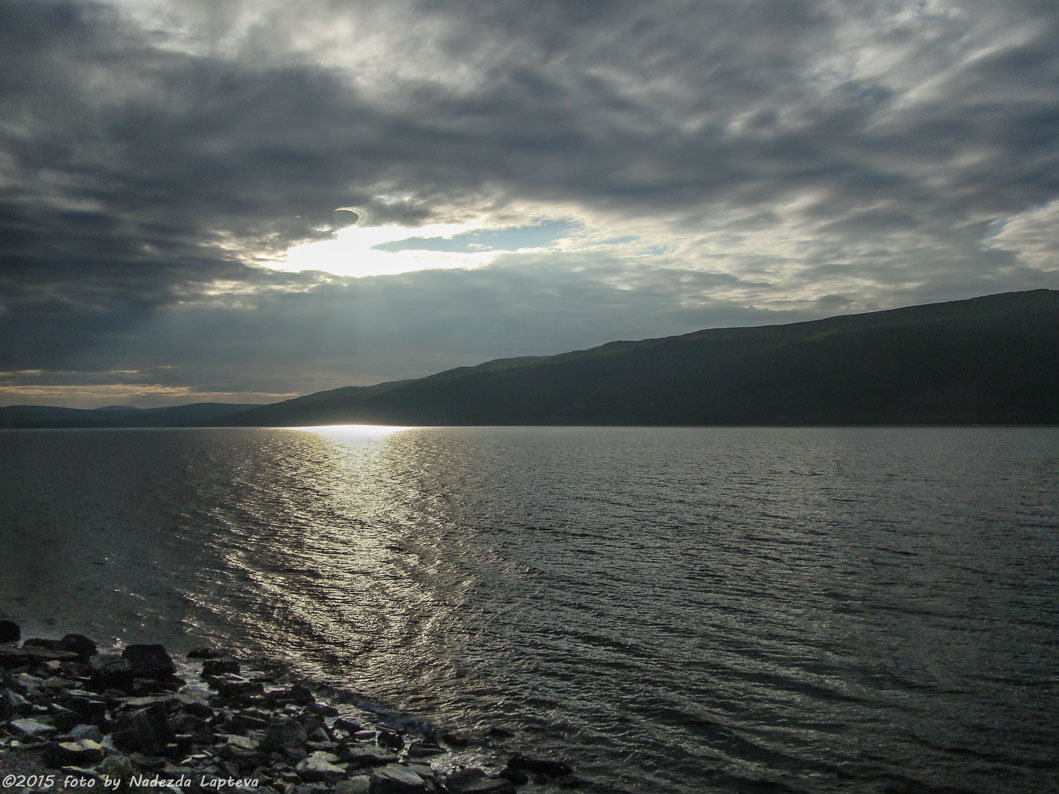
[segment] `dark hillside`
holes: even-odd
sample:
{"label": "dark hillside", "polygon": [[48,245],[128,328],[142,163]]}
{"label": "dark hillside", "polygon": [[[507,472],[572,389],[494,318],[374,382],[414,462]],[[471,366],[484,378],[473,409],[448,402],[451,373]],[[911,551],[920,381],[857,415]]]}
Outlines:
{"label": "dark hillside", "polygon": [[1059,416],[1059,291],[1039,290],[776,326],[706,330],[675,337],[613,344],[549,357],[500,360],[413,380],[323,392],[229,416],[229,423],[251,425],[304,425],[341,423],[438,424],[898,424],[1055,423]]}

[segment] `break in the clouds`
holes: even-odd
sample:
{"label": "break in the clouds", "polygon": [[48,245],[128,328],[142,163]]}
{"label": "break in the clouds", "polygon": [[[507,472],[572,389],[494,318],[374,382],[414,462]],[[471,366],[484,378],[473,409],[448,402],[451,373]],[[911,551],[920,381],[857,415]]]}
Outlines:
{"label": "break in the clouds", "polygon": [[708,326],[774,322],[1057,284],[1059,175],[1059,17],[1052,2],[925,1],[848,4],[811,0],[697,3],[569,2],[200,2],[0,0],[0,403],[153,404],[210,400],[267,400],[328,387],[412,376],[501,356],[553,353],[615,339],[674,334]]}

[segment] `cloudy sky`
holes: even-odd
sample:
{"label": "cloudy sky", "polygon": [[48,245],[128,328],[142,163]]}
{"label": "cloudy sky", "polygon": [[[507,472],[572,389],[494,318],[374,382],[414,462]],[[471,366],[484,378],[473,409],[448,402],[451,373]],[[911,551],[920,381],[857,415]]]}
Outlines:
{"label": "cloudy sky", "polygon": [[618,0],[182,0],[0,0],[0,404],[159,405],[203,401],[267,402],[321,389],[410,377],[505,356],[542,354],[717,326],[769,324],[1059,284],[1059,12],[1053,0],[961,0],[629,2]]}

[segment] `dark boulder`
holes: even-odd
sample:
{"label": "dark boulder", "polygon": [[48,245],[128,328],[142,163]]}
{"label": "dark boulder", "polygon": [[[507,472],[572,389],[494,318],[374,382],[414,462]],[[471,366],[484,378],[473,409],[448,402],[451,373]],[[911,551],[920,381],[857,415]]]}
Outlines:
{"label": "dark boulder", "polygon": [[250,680],[231,674],[226,674],[222,676],[208,678],[209,685],[216,690],[221,697],[231,701],[244,701],[261,694],[265,691],[262,683]]}
{"label": "dark boulder", "polygon": [[227,655],[224,651],[208,647],[200,647],[187,652],[186,657],[190,659],[209,659],[222,657]]}
{"label": "dark boulder", "polygon": [[83,722],[103,727],[106,717],[106,704],[104,700],[87,691],[75,689],[68,689],[58,694],[58,703],[64,707],[74,711],[83,716]]}
{"label": "dark boulder", "polygon": [[404,746],[404,738],[397,734],[386,730],[379,730],[377,736],[377,743],[382,747],[399,752]]}
{"label": "dark boulder", "polygon": [[240,674],[240,665],[238,660],[230,658],[213,658],[203,661],[202,676],[219,676],[227,673],[236,674]]}
{"label": "dark boulder", "polygon": [[287,750],[302,746],[308,739],[307,733],[301,724],[293,719],[281,719],[272,721],[267,727],[265,735],[260,744],[259,749],[264,752],[283,752]]}
{"label": "dark boulder", "polygon": [[[67,662],[76,662],[80,659],[77,654],[57,648],[59,641],[49,640],[42,640],[35,644],[28,640],[23,645],[22,652],[31,658],[33,663],[42,665],[50,661]],[[40,643],[48,643],[47,645]]]}
{"label": "dark boulder", "polygon": [[138,752],[154,756],[163,754],[167,744],[173,741],[175,736],[169,722],[165,707],[160,702],[122,716],[115,720],[112,733],[112,741],[118,749],[128,752]]}
{"label": "dark boulder", "polygon": [[502,778],[495,778],[489,777],[479,768],[462,769],[445,779],[445,790],[454,794],[516,794],[516,789],[512,781]]}
{"label": "dark boulder", "polygon": [[0,620],[0,643],[18,642],[21,637],[21,631],[19,625],[9,620]]}
{"label": "dark boulder", "polygon": [[90,658],[96,654],[97,650],[96,644],[86,636],[78,634],[66,634],[60,642],[60,650],[76,653],[82,663],[86,663]]}
{"label": "dark boulder", "polygon": [[90,764],[97,763],[104,758],[104,748],[94,740],[86,739],[79,741],[69,741],[57,743],[49,746],[44,753],[45,764],[53,768],[59,768],[64,766]]}
{"label": "dark boulder", "polygon": [[514,768],[508,766],[499,772],[497,776],[509,781],[516,786],[524,785],[529,781],[529,777],[523,770]]}
{"label": "dark boulder", "polygon": [[80,713],[52,702],[48,707],[47,717],[51,722],[60,731],[65,733],[77,725],[86,723],[87,721]]}
{"label": "dark boulder", "polygon": [[94,656],[90,662],[92,686],[95,690],[101,692],[105,690],[116,689],[128,691],[132,689],[134,678],[133,666],[128,659],[113,655],[106,654]]}
{"label": "dark boulder", "polygon": [[0,692],[0,719],[5,720],[9,720],[17,716],[26,716],[34,712],[33,704],[20,694],[10,689],[2,689]]}
{"label": "dark boulder", "polygon": [[176,670],[175,664],[163,646],[159,644],[134,644],[126,647],[121,656],[131,664],[135,678],[162,679],[167,679],[175,674]]}
{"label": "dark boulder", "polygon": [[573,771],[571,767],[562,761],[526,756],[517,753],[508,761],[507,768],[524,771],[549,777],[559,777],[571,775]]}
{"label": "dark boulder", "polygon": [[370,788],[371,794],[418,794],[430,791],[433,787],[422,776],[408,767],[397,764],[391,764],[372,771]]}

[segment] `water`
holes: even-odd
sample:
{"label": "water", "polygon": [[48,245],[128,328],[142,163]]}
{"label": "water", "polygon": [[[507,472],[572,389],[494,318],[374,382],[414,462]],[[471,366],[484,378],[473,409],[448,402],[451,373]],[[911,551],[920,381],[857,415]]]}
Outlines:
{"label": "water", "polygon": [[568,758],[590,791],[1037,792],[1057,788],[1059,733],[1058,429],[971,428],[949,429],[330,428],[318,430],[125,430],[0,432],[0,610],[37,635],[81,631],[107,642],[161,641],[176,650],[210,642],[285,661],[296,672],[353,701],[358,697],[427,718],[442,727],[483,734],[492,725],[512,732],[474,751],[483,763],[517,748]]}

